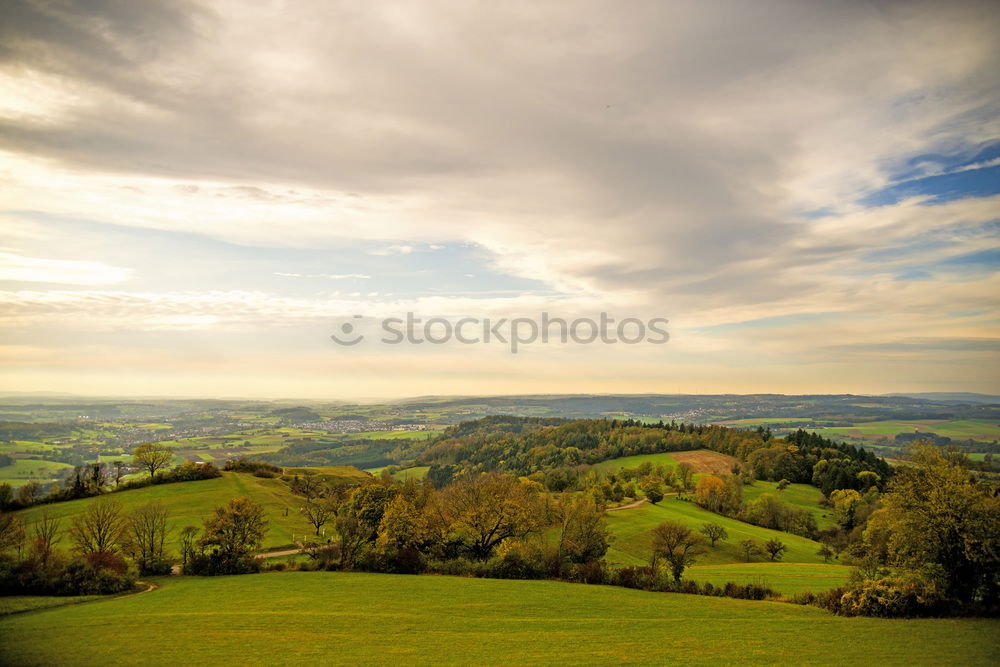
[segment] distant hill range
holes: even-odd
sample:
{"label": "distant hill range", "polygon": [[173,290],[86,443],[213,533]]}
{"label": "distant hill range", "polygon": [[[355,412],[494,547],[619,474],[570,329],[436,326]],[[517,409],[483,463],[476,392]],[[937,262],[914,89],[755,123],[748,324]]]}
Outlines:
{"label": "distant hill range", "polygon": [[964,404],[987,404],[1000,405],[1000,395],[993,395],[965,392],[924,392],[920,393],[895,393],[885,394],[885,396],[913,398],[937,402]]}

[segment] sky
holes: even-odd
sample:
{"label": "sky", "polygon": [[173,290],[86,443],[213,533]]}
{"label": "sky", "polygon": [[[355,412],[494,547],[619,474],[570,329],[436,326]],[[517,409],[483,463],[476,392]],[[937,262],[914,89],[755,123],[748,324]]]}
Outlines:
{"label": "sky", "polygon": [[[446,394],[577,393],[870,393],[936,391],[1000,392],[1000,14],[991,2],[477,2],[4,1],[0,15],[0,391],[126,396],[291,397],[346,400]],[[485,318],[508,340],[513,318],[537,323],[542,313],[562,319],[667,320],[667,342],[536,341],[513,346],[481,334]],[[440,319],[426,332],[443,343],[385,343],[385,321],[407,315]],[[478,343],[445,340],[447,329],[465,317]]]}

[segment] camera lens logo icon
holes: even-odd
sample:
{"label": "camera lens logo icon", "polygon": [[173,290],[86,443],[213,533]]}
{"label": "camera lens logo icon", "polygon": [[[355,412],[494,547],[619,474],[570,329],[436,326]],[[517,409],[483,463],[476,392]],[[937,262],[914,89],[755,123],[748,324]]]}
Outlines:
{"label": "camera lens logo icon", "polygon": [[[363,341],[364,335],[358,333],[355,338],[350,338],[354,333],[355,326],[350,322],[344,322],[340,327],[340,331],[347,338],[342,340],[337,334],[331,334],[330,338],[339,345],[346,346],[353,346]],[[362,317],[361,315],[354,315],[353,318],[358,319]]]}

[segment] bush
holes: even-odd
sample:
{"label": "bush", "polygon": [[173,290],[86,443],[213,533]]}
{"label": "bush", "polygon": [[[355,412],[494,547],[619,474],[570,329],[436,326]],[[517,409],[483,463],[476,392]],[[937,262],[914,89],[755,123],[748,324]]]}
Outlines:
{"label": "bush", "polygon": [[892,618],[934,615],[940,612],[943,601],[939,587],[929,580],[915,576],[898,576],[863,580],[853,585],[840,599],[838,613],[849,616],[859,615]]}

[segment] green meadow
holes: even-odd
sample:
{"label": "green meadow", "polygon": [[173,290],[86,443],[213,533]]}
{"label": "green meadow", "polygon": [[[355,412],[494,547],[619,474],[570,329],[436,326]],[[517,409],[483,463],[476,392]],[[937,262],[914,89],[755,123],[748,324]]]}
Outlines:
{"label": "green meadow", "polygon": [[[224,472],[222,478],[191,482],[158,485],[102,496],[119,501],[127,513],[153,500],[162,502],[170,511],[169,526],[173,543],[182,528],[189,525],[199,526],[215,507],[225,505],[231,498],[247,496],[263,506],[267,514],[270,527],[263,546],[270,548],[292,544],[293,534],[300,540],[304,534],[314,532],[299,510],[305,500],[289,491],[287,485],[277,479],[258,478],[252,475]],[[71,517],[85,510],[95,497],[32,507],[17,513],[28,526],[44,512],[62,519],[61,545],[65,547],[70,546],[66,534]],[[176,542],[171,545],[176,553]]]}
{"label": "green meadow", "polygon": [[809,511],[815,518],[820,529],[832,527],[836,524],[830,515],[830,510],[820,506],[820,502],[825,498],[818,488],[805,484],[791,484],[782,491],[777,491],[777,482],[762,481],[758,480],[751,485],[742,487],[744,501],[748,503],[767,493],[771,494],[784,502],[797,508]]}
{"label": "green meadow", "polygon": [[[860,664],[904,665],[927,664],[995,665],[1000,660],[999,621],[980,619],[895,620],[835,617],[819,609],[775,602],[755,602],[543,581],[521,581],[352,573],[277,573],[239,577],[163,578],[154,592],[0,617],[0,652],[10,665],[63,664],[69,659],[76,665],[279,664],[535,664],[558,665],[604,664],[767,665],[777,661],[829,665]],[[122,637],[123,643],[109,651],[94,638]]]}
{"label": "green meadow", "polygon": [[1000,439],[1000,423],[988,420],[888,420],[858,423],[847,427],[830,427],[822,428],[818,432],[825,437],[843,436],[871,440],[883,437],[891,438],[900,433],[928,432],[958,440],[970,439],[990,442]]}
{"label": "green meadow", "polygon": [[746,538],[762,542],[775,538],[781,540],[788,548],[781,559],[785,562],[800,563],[822,563],[823,559],[815,554],[821,544],[806,538],[779,531],[759,527],[712,513],[691,502],[669,496],[656,505],[646,503],[633,508],[608,513],[607,518],[608,527],[613,539],[606,558],[609,563],[624,565],[637,565],[648,564],[651,547],[651,530],[661,522],[669,520],[677,521],[698,531],[707,522],[721,525],[727,530],[729,537],[697,559],[699,565],[718,565],[740,563],[744,562],[738,543]]}
{"label": "green meadow", "polygon": [[73,468],[70,464],[57,462],[26,459],[16,459],[12,465],[0,467],[0,483],[9,483],[16,489],[32,479],[41,483],[49,483],[56,480],[61,472],[67,468]]}
{"label": "green meadow", "polygon": [[608,473],[613,473],[623,469],[631,469],[636,468],[644,463],[649,462],[655,466],[659,465],[670,466],[675,466],[679,463],[669,454],[663,452],[658,454],[652,454],[629,456],[606,460],[593,465],[592,469],[599,472]]}
{"label": "green meadow", "polygon": [[787,598],[807,591],[817,593],[844,586],[853,567],[838,564],[810,563],[760,562],[725,565],[695,565],[685,571],[684,578],[702,582],[709,582],[715,585],[723,585],[728,582],[743,584],[763,584]]}

